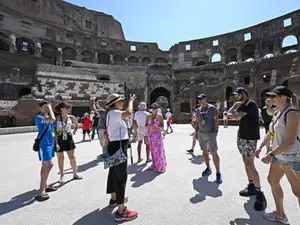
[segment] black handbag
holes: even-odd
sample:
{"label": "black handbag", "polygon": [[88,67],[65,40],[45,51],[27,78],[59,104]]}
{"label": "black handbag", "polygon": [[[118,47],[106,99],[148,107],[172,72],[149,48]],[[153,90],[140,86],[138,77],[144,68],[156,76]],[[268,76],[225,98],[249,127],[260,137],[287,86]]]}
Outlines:
{"label": "black handbag", "polygon": [[40,138],[36,138],[33,145],[33,151],[38,152],[40,149],[40,143],[42,139],[45,135],[48,129],[49,129],[49,124],[45,129]]}

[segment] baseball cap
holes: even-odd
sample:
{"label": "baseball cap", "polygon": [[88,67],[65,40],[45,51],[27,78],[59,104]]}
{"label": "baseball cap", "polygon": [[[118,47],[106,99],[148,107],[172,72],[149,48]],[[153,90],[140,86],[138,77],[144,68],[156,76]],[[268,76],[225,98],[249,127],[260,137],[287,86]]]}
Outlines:
{"label": "baseball cap", "polygon": [[274,88],[271,92],[267,92],[266,95],[269,96],[285,96],[289,98],[292,98],[293,94],[293,93],[290,89],[285,86],[278,86]]}
{"label": "baseball cap", "polygon": [[246,89],[243,87],[238,87],[238,89],[237,87],[233,93],[232,92],[233,95],[244,94],[248,95],[248,93],[247,89]]}
{"label": "baseball cap", "polygon": [[203,94],[198,95],[197,98],[200,99],[206,99],[208,97],[206,95],[202,93]]}

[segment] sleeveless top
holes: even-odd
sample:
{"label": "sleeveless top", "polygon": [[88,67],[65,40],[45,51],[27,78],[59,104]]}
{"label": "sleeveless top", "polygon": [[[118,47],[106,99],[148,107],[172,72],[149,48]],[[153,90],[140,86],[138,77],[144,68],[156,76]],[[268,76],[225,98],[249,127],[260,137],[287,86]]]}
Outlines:
{"label": "sleeveless top", "polygon": [[[274,126],[274,130],[275,136],[273,140],[272,141],[272,149],[273,149],[280,145],[284,140],[286,132],[286,125],[284,119],[284,117],[287,111],[291,109],[293,107],[287,107],[281,115],[279,119],[277,121]],[[276,158],[282,161],[287,162],[300,162],[300,143],[298,139],[297,139],[294,145],[290,146],[288,150],[277,155],[276,154]],[[300,137],[300,131],[298,131],[298,137]],[[274,123],[275,121],[271,122]],[[271,123],[270,128],[272,125]]]}
{"label": "sleeveless top", "polygon": [[61,120],[57,120],[57,131],[60,132],[67,132],[67,133],[71,132],[72,128],[72,120],[68,114],[67,118],[67,122],[65,123],[66,122],[62,122],[62,119],[60,115],[59,118]]}

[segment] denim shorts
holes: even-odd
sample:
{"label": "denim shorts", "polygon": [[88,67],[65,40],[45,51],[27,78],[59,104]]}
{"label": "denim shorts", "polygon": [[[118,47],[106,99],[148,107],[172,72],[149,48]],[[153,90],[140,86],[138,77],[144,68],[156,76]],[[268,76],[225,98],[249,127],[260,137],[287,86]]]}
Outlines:
{"label": "denim shorts", "polygon": [[295,172],[299,172],[300,174],[300,162],[284,162],[280,160],[277,161],[283,166],[291,167]]}

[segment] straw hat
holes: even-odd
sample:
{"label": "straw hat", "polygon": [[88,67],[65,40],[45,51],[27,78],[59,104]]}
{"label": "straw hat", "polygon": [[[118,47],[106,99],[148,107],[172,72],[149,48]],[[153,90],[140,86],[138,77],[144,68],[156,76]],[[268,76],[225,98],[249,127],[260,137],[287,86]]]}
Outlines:
{"label": "straw hat", "polygon": [[147,108],[146,103],[144,102],[140,102],[138,106],[138,109],[142,110],[146,110]]}
{"label": "straw hat", "polygon": [[107,107],[108,107],[117,102],[121,100],[124,100],[124,97],[123,97],[118,94],[113,94],[111,95],[107,98],[106,108]]}

